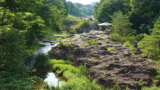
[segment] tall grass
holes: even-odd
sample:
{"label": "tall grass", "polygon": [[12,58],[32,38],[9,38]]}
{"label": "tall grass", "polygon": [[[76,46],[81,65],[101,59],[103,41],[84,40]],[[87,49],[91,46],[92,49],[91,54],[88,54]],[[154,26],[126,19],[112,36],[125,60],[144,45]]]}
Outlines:
{"label": "tall grass", "polygon": [[88,78],[85,76],[86,72],[86,66],[84,65],[83,67],[82,63],[79,67],[80,68],[77,68],[73,66],[74,64],[68,61],[61,60],[51,59],[52,60],[48,60],[47,64],[49,65],[53,65],[51,66],[59,72],[56,73],[63,73],[63,75],[67,80],[67,82],[66,83],[61,85],[61,86],[57,88],[58,87],[51,87],[55,89],[52,90],[104,90],[104,88],[99,85],[95,84],[90,81],[90,78]]}
{"label": "tall grass", "polygon": [[36,65],[41,64],[41,65],[45,65],[45,62],[49,60],[49,57],[46,55],[42,53],[41,53],[37,55],[35,59],[36,60],[35,63]]}

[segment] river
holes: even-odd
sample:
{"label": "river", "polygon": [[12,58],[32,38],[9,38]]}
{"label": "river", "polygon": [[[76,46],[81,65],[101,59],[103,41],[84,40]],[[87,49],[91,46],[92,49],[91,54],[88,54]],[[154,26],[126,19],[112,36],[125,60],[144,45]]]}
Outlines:
{"label": "river", "polygon": [[[36,67],[36,72],[32,73],[31,76],[35,76],[39,77],[43,79],[43,82],[41,82],[37,84],[32,85],[32,86],[38,88],[36,89],[40,89],[43,84],[44,86],[45,82],[48,82],[48,85],[54,85],[52,86],[62,85],[60,84],[65,83],[63,82],[65,81],[60,78],[56,77],[56,75],[54,74],[52,69],[49,69],[49,70],[43,67]],[[37,49],[34,56],[31,56],[27,59],[26,64],[27,62],[27,66],[32,67],[34,67],[35,61],[35,56],[41,53],[48,54],[48,50],[49,51],[53,48],[51,47],[56,47],[57,45],[57,43],[56,43],[52,45],[51,43],[47,42],[39,42],[40,44],[44,44],[45,46],[46,47],[42,47],[38,49]]]}

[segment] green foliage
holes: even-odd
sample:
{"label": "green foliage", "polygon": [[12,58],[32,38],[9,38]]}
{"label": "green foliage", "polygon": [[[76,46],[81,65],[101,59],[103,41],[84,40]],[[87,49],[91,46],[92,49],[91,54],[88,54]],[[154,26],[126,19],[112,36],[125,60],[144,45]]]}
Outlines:
{"label": "green foliage", "polygon": [[109,67],[109,65],[106,65],[106,67]]}
{"label": "green foliage", "polygon": [[59,60],[51,59],[53,60],[49,60],[50,64],[52,64],[55,69],[59,70],[58,73],[63,73],[63,75],[67,80],[68,81],[64,83],[66,84],[62,84],[61,87],[57,88],[59,89],[56,88],[55,90],[62,90],[64,89],[67,90],[65,89],[76,90],[74,89],[79,90],[105,90],[102,87],[91,82],[90,81],[86,76],[83,75],[86,73],[86,68],[85,64],[83,67],[82,64],[78,67],[80,68],[74,68],[76,67],[72,66],[72,63],[67,61]]}
{"label": "green foliage", "polygon": [[160,1],[154,0],[136,0],[102,0],[101,2],[97,3],[93,6],[94,9],[93,14],[96,20],[98,20],[100,23],[108,21],[109,22],[113,21],[112,20],[111,15],[112,17],[113,13],[118,12],[120,9],[125,15],[129,16],[131,23],[133,24],[132,29],[137,31],[135,32],[139,34],[141,33],[145,33],[149,34],[149,29],[152,28],[153,28],[153,22],[159,17],[159,13]]}
{"label": "green foliage", "polygon": [[144,38],[139,42],[139,47],[142,48],[142,52],[144,53],[148,56],[155,59],[159,59],[160,57],[160,33],[159,29],[160,31],[159,25],[160,27],[160,16],[159,19],[158,18],[154,25],[154,29],[153,27],[151,35],[148,35],[144,34]]}
{"label": "green foliage", "polygon": [[130,47],[131,52],[132,51],[136,49],[135,48],[133,44],[132,46],[129,41],[126,41],[124,44],[125,47]]}
{"label": "green foliage", "polygon": [[27,1],[23,0],[1,0],[0,3],[0,76],[0,80],[1,84],[0,85],[1,89],[5,88],[7,90],[13,90],[11,89],[18,90],[31,90],[30,86],[36,82],[40,81],[39,78],[31,77],[28,74],[32,72],[31,68],[25,66],[20,63],[23,63],[26,58],[33,54],[37,48],[43,46],[36,42],[34,41],[40,40],[43,38],[46,33],[44,32],[44,28],[50,28],[55,30],[60,31],[60,27],[59,27],[62,21],[65,17],[68,11],[64,9],[67,7],[66,2],[65,0],[31,0]]}
{"label": "green foliage", "polygon": [[125,39],[125,41],[134,42],[140,40],[140,37],[138,35],[137,37],[133,36],[126,36]]}
{"label": "green foliage", "polygon": [[70,10],[69,14],[71,14],[75,16],[79,16],[83,15],[84,16],[88,15],[92,15],[93,11],[93,10],[91,5],[83,5],[79,3],[73,3],[69,1],[68,3],[68,7]]}
{"label": "green foliage", "polygon": [[70,14],[67,16],[71,19],[73,19],[77,18],[77,17],[71,14]]}
{"label": "green foliage", "polygon": [[94,61],[94,59],[92,58],[89,60]]}
{"label": "green foliage", "polygon": [[34,42],[32,45],[27,47],[26,49],[32,52],[35,52],[38,48],[45,47],[45,45],[43,44],[38,43],[40,42]]}
{"label": "green foliage", "polygon": [[49,60],[49,57],[46,55],[42,53],[41,53],[37,55],[35,59],[36,60],[35,63],[37,66],[40,62],[40,64],[44,65],[47,60]]}
{"label": "green foliage", "polygon": [[58,44],[59,42],[58,47],[58,48],[62,49],[63,47],[72,46],[71,44],[64,41],[62,41],[62,38],[58,38]]}
{"label": "green foliage", "polygon": [[159,90],[160,88],[160,87],[155,86],[157,85],[153,85],[150,87],[142,87],[142,89],[140,90]]}
{"label": "green foliage", "polygon": [[136,84],[138,84],[144,81],[143,80],[143,79],[138,80],[140,81],[135,81]]}
{"label": "green foliage", "polygon": [[10,89],[27,89],[25,90],[31,89],[30,85],[34,83],[36,83],[41,79],[37,77],[30,77],[28,74],[32,72],[31,68],[25,66],[21,64],[29,55],[33,54],[33,51],[31,50],[26,50],[27,46],[26,47],[25,36],[25,32],[21,32],[18,30],[11,28],[1,27],[0,34],[0,44],[1,42],[0,49],[0,75],[1,73],[0,80],[1,84],[0,85],[1,88]]}
{"label": "green foliage", "polygon": [[123,15],[122,11],[118,11],[117,13],[116,11],[112,17],[112,19],[113,29],[112,27],[113,33],[118,33],[120,35],[124,37],[127,36],[131,35],[133,31],[131,29],[131,25],[132,25],[129,20],[129,17],[125,15]]}
{"label": "green foliage", "polygon": [[106,49],[110,51],[114,50],[114,47],[106,47]]}
{"label": "green foliage", "polygon": [[[1,87],[8,89],[19,88],[24,89],[24,88],[28,89],[31,87],[27,86],[31,84],[30,82],[29,84],[29,76],[27,74],[32,71],[27,67],[20,64],[25,59],[27,58],[30,53],[30,52],[25,49],[26,47],[25,38],[23,33],[20,33],[20,31],[15,29],[8,28],[8,31],[6,27],[2,27],[0,28],[4,30],[0,30],[0,44],[1,42],[0,49],[0,79],[1,77],[0,82],[1,82],[0,87],[3,88]],[[18,74],[21,73],[23,74]],[[27,78],[24,78],[25,77]]]}
{"label": "green foliage", "polygon": [[100,22],[102,23],[103,22],[107,22],[105,21],[111,22],[112,20],[112,18],[110,16],[114,15],[112,14],[119,11],[120,10],[124,13],[128,13],[126,12],[129,8],[129,5],[127,5],[131,2],[128,0],[101,0],[101,2],[97,3],[93,6],[94,9],[93,14],[96,19]]}
{"label": "green foliage", "polygon": [[46,39],[50,40],[54,40],[58,38],[56,37],[46,37]]}
{"label": "green foliage", "polygon": [[86,29],[90,29],[91,25],[89,21],[90,20],[86,20],[78,19],[74,21],[77,22],[77,25],[74,25],[74,31],[78,33],[83,33],[81,30],[81,29],[86,28]]}
{"label": "green foliage", "polygon": [[89,41],[90,45],[97,45],[97,41],[95,39],[91,39],[93,40]]}
{"label": "green foliage", "polygon": [[114,41],[121,41],[122,36],[118,35],[120,34],[115,33],[111,33],[110,35],[109,33],[109,38]]}

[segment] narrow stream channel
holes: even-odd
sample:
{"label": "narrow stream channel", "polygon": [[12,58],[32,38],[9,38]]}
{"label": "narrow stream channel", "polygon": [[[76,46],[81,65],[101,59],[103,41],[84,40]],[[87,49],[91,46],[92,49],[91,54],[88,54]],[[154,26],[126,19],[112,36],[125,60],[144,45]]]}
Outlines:
{"label": "narrow stream channel", "polygon": [[[48,85],[52,85],[55,86],[60,85],[65,82],[65,81],[60,78],[56,77],[55,73],[54,75],[52,68],[51,70],[47,70],[46,68],[42,67],[36,67],[36,72],[32,73],[31,76],[35,76],[39,77],[43,79],[43,82],[41,82],[37,84],[32,85],[32,86],[38,88],[36,89],[40,89],[42,85],[46,84],[44,83],[47,82],[48,82]],[[31,57],[32,61],[31,59],[30,64],[33,64],[35,63],[35,56],[41,53],[47,54],[52,48],[53,47],[57,46],[57,43],[53,45],[50,44],[52,43],[46,42],[38,42],[41,44],[47,45],[44,47],[40,47],[42,48],[37,49],[34,56],[31,56],[32,58]],[[30,65],[32,66],[34,65]]]}

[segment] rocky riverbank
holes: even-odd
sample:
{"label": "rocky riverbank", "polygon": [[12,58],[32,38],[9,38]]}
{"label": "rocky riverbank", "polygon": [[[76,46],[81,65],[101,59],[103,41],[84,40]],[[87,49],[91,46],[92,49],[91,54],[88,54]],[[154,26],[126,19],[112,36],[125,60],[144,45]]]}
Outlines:
{"label": "rocky riverbank", "polygon": [[[70,38],[66,38],[62,40],[66,42],[71,44],[71,46],[61,48],[61,49],[57,47],[52,48],[52,52],[48,55],[52,58],[58,59],[69,60],[73,62],[78,66],[79,66],[81,62],[82,64],[86,64],[88,72],[90,72],[95,82],[96,82],[106,87],[120,86],[121,88],[125,88],[128,84],[128,87],[134,90],[139,89],[143,86],[149,86],[153,84],[154,83],[151,78],[157,75],[157,66],[156,61],[152,60],[140,55],[141,53],[139,49],[137,49],[133,51],[131,51],[129,47],[125,47],[121,44],[117,42],[113,41],[111,41],[105,33],[96,31],[92,31],[88,33],[78,34],[73,35],[75,36],[70,36]],[[92,41],[96,42],[95,46],[94,44],[93,46]],[[158,84],[160,82],[158,82],[154,84]]]}

